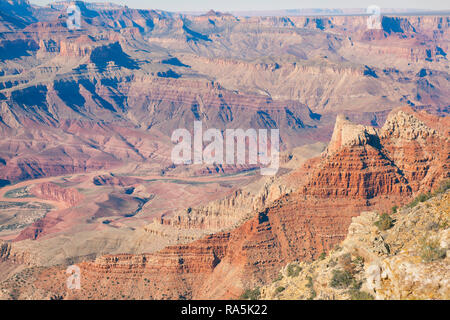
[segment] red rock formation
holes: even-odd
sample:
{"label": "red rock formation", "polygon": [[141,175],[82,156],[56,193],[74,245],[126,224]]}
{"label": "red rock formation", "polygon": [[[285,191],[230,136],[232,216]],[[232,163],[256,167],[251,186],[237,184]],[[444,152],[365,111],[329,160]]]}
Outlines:
{"label": "red rock formation", "polygon": [[14,240],[16,242],[29,239],[31,240],[35,240],[44,235],[45,234],[45,230],[55,226],[62,221],[61,219],[50,217],[45,217],[41,219],[40,219],[35,222],[30,226],[24,229]]}

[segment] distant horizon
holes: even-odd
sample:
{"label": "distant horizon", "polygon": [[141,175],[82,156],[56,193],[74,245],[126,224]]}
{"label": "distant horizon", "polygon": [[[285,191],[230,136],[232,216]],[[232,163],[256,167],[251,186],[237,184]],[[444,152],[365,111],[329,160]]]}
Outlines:
{"label": "distant horizon", "polygon": [[[244,2],[240,0],[228,0],[225,5],[223,1],[201,0],[193,0],[188,3],[181,0],[173,0],[169,1],[165,0],[141,1],[135,0],[111,0],[107,1],[98,0],[94,1],[83,1],[91,3],[111,3],[138,9],[154,9],[175,12],[191,12],[200,13],[207,12],[211,10],[223,12],[258,12],[300,10],[312,10],[316,9],[327,10],[363,9],[375,4],[382,9],[408,10],[415,11],[419,10],[428,11],[445,11],[450,10],[450,5],[444,5],[441,0],[430,0],[426,1],[408,0],[359,0],[344,0],[340,1],[328,0],[317,1],[305,0],[280,0],[276,1],[270,0],[249,0]],[[42,5],[46,5],[55,2],[62,2],[60,1],[38,0],[29,0],[31,4]]]}

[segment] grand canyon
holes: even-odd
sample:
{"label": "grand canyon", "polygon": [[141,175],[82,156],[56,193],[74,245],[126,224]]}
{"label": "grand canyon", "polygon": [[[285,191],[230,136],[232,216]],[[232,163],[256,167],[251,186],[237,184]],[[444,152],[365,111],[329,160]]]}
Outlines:
{"label": "grand canyon", "polygon": [[[199,14],[137,9],[107,3],[55,2],[41,7],[24,0],[0,0],[0,300],[94,300],[127,299],[135,300],[320,299],[450,299],[450,226],[449,186],[450,176],[450,65],[448,61],[450,38],[450,16],[447,12],[382,13],[378,28],[368,28],[367,15],[358,11],[295,14],[294,10],[270,15],[251,15],[213,11]],[[182,127],[192,132],[196,121],[208,129],[280,130],[279,170],[272,176],[260,175],[260,164],[175,164],[171,157],[174,144],[172,133]],[[80,10],[80,27],[68,28],[68,8],[75,5]],[[67,287],[68,266],[79,270],[80,289]]]}

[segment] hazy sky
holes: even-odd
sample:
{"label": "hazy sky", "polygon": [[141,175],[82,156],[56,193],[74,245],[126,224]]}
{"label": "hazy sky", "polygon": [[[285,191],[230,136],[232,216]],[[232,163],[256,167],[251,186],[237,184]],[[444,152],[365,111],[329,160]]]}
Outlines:
{"label": "hazy sky", "polygon": [[[171,11],[205,11],[211,9],[222,11],[237,11],[241,10],[245,11],[260,10],[301,9],[299,8],[363,8],[372,5],[376,5],[382,8],[413,8],[439,10],[444,9],[450,9],[449,1],[445,0],[347,0],[247,0],[152,0],[114,0],[104,1],[98,0],[89,2],[111,2],[129,6],[133,8],[154,9],[159,9]],[[52,2],[47,0],[31,0],[32,3],[43,5]]]}

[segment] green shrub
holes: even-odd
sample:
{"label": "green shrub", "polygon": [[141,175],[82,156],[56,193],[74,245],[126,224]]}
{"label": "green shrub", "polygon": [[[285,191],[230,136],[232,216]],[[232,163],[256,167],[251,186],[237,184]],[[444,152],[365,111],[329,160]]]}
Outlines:
{"label": "green shrub", "polygon": [[287,273],[288,277],[298,277],[302,269],[300,266],[294,264],[290,264],[287,269]]}
{"label": "green shrub", "polygon": [[420,255],[423,261],[427,263],[446,258],[446,250],[440,247],[439,241],[436,239],[430,239],[426,237],[425,237],[420,240],[419,245],[420,243]]}
{"label": "green shrub", "polygon": [[431,193],[426,193],[428,194],[420,194],[417,198],[419,202],[424,202],[428,200],[432,197]]}
{"label": "green shrub", "polygon": [[440,229],[440,224],[437,222],[433,221],[429,223],[426,226],[426,230],[431,231],[436,231]]}
{"label": "green shrub", "polygon": [[336,266],[337,265],[337,261],[333,259],[331,259],[327,266],[327,267],[331,267],[332,268]]}
{"label": "green shrub", "polygon": [[324,260],[326,257],[326,252],[322,252],[320,256],[319,255],[319,260]]}
{"label": "green shrub", "polygon": [[392,209],[392,214],[396,214],[398,211],[398,206],[393,206]]}
{"label": "green shrub", "polygon": [[390,216],[389,214],[385,213],[383,213],[378,221],[375,222],[375,226],[377,226],[379,230],[384,231],[391,229],[394,225],[394,221]]}
{"label": "green shrub", "polygon": [[285,287],[279,286],[281,287],[277,287],[276,289],[276,293],[278,294],[284,291],[285,291]]}
{"label": "green shrub", "polygon": [[364,265],[364,261],[365,262],[363,257],[361,256],[357,256],[353,262],[357,265]]}
{"label": "green shrub", "polygon": [[374,298],[371,294],[361,291],[358,289],[352,289],[350,290],[349,291],[350,299],[353,300],[374,300]]}
{"label": "green shrub", "polygon": [[338,258],[339,260],[339,262],[343,268],[345,270],[352,274],[354,273],[354,266],[351,258],[351,254],[349,253],[347,253],[342,255]]}
{"label": "green shrub", "polygon": [[308,284],[307,282],[306,287],[311,288],[313,288],[313,281],[312,277],[308,276],[307,278]]}
{"label": "green shrub", "polygon": [[257,288],[253,290],[249,289],[247,289],[241,296],[241,300],[259,300],[261,295],[260,290],[261,289]]}
{"label": "green shrub", "polygon": [[343,270],[334,270],[333,273],[332,280],[331,278],[330,286],[337,289],[343,289],[347,288],[354,282],[354,278],[352,274],[350,272]]}
{"label": "green shrub", "polygon": [[310,292],[310,298],[309,296],[308,300],[314,300],[317,296],[317,294],[315,290],[313,289],[311,289]]}

